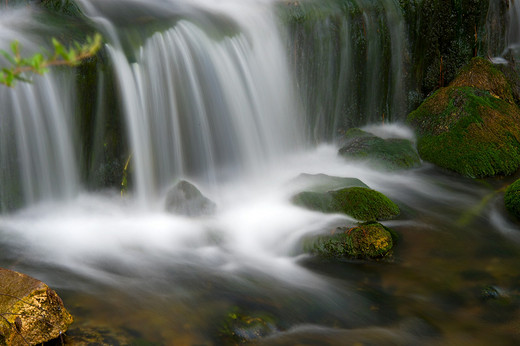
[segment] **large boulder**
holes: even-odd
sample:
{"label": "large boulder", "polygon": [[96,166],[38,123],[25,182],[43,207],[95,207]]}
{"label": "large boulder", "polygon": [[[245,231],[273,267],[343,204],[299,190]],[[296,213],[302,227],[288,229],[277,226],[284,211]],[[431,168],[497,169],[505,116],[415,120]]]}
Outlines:
{"label": "large boulder", "polygon": [[28,345],[39,344],[57,338],[67,330],[73,319],[70,313],[66,310],[60,297],[44,283],[27,275],[5,269],[0,268],[0,345]]}
{"label": "large boulder", "polygon": [[294,203],[312,210],[320,211],[326,213],[343,213],[361,221],[387,220],[399,215],[400,211],[399,207],[387,197],[380,192],[364,187],[352,187],[324,192],[303,191],[292,198]]}
{"label": "large boulder", "polygon": [[166,203],[166,209],[171,213],[189,216],[200,216],[213,214],[216,208],[216,204],[201,193],[197,187],[183,179],[176,184],[167,192]]}
{"label": "large boulder", "polygon": [[421,158],[442,167],[469,177],[486,177],[513,174],[520,166],[520,108],[515,104],[511,87],[505,76],[488,61],[480,58],[475,58],[471,62],[448,87],[440,89],[431,96],[416,110],[408,116],[408,122],[416,129],[418,136],[417,146]]}
{"label": "large boulder", "polygon": [[401,138],[393,138],[385,139],[381,138],[357,128],[353,128],[346,132],[343,141],[343,145],[339,150],[339,154],[347,158],[355,160],[366,160],[377,167],[392,170],[413,168],[420,166],[421,161],[416,149],[410,140]]}
{"label": "large boulder", "polygon": [[352,258],[369,259],[380,258],[386,256],[392,248],[394,243],[391,231],[380,223],[363,224],[353,228],[338,227],[333,234],[329,235],[315,237],[307,241],[305,246],[306,250],[321,257],[328,258]]}

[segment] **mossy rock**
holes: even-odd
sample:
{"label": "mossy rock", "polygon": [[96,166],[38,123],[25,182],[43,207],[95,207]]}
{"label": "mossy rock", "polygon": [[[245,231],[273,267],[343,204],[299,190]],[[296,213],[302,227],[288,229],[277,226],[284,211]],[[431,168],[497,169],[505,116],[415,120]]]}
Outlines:
{"label": "mossy rock", "polygon": [[210,215],[214,213],[216,209],[216,204],[212,201],[203,195],[197,187],[189,182],[184,180],[181,180],[174,185],[167,193],[166,200],[166,210],[174,214],[178,214],[188,216],[199,216]]}
{"label": "mossy rock", "polygon": [[489,61],[479,57],[478,57],[471,60],[469,64],[462,68],[459,72],[456,79],[449,85],[453,87],[474,87],[474,88],[487,91],[495,97],[510,103],[514,102],[513,92],[512,88],[506,76]]}
{"label": "mossy rock", "polygon": [[391,231],[380,223],[369,223],[349,229],[347,228],[337,228],[334,234],[326,236],[322,236],[309,240],[305,246],[306,250],[321,257],[328,258],[350,258],[369,259],[380,258],[388,255],[394,243]]}
{"label": "mossy rock", "polygon": [[[440,89],[426,100],[419,108],[408,116],[408,121],[417,131],[419,137],[417,146],[420,156],[425,160],[468,177],[486,177],[513,174],[520,166],[520,109],[513,102],[513,97],[502,73],[481,59],[475,59],[469,67],[463,70],[458,78],[448,87]],[[481,72],[484,77],[478,77]]]}
{"label": "mossy rock", "polygon": [[390,170],[414,168],[420,166],[421,161],[416,149],[410,140],[398,138],[383,139],[372,134],[364,131],[357,128],[353,128],[346,132],[344,139],[345,142],[339,150],[339,154],[350,159],[355,159],[368,160],[377,166]]}
{"label": "mossy rock", "polygon": [[312,192],[321,192],[321,193],[329,191],[343,188],[356,187],[369,187],[360,180],[356,178],[331,176],[324,174],[310,174],[302,173],[289,183],[307,191]]}
{"label": "mossy rock", "polygon": [[358,220],[364,221],[387,220],[399,215],[400,211],[399,207],[387,197],[381,193],[372,189],[363,187],[351,187],[327,192],[323,193],[319,192],[302,192],[296,195],[293,199],[294,203],[312,210],[320,211],[326,213],[344,213]]}
{"label": "mossy rock", "polygon": [[233,308],[226,316],[218,332],[220,341],[226,345],[235,345],[255,341],[271,334],[277,331],[275,320],[270,314],[254,312],[252,313],[246,313],[237,308]]}
{"label": "mossy rock", "polygon": [[69,325],[73,322],[73,318],[65,308],[60,297],[44,283],[29,276],[6,269],[0,268],[0,313],[2,317],[0,324],[0,345],[35,345],[58,338],[61,334],[66,332]]}
{"label": "mossy rock", "polygon": [[512,184],[507,188],[504,197],[504,201],[506,208],[509,213],[515,217],[520,220],[520,178]]}

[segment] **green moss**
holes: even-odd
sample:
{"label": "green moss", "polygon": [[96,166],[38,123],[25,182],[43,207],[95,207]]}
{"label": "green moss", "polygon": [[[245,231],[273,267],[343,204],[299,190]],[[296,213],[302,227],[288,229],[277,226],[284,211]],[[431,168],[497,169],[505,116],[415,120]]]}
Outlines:
{"label": "green moss", "polygon": [[469,177],[483,177],[513,174],[520,166],[520,110],[514,103],[511,88],[504,75],[483,59],[474,59],[460,74],[449,87],[440,89],[430,97],[415,111],[408,116],[408,121],[417,131],[419,136],[417,148],[422,159]]}
{"label": "green moss", "polygon": [[513,102],[513,98],[512,89],[505,75],[501,71],[494,67],[492,63],[485,59],[477,57],[471,60],[471,62],[461,69],[455,80],[449,85],[455,87],[463,87],[465,86],[472,87],[490,92],[492,95],[510,103]]}
{"label": "green moss", "polygon": [[391,231],[384,226],[378,223],[369,223],[349,229],[338,228],[334,234],[327,236],[322,236],[309,240],[306,246],[306,250],[321,257],[328,258],[362,258],[366,259],[373,258],[379,258],[387,255],[392,248],[394,244]]}
{"label": "green moss", "polygon": [[390,219],[400,214],[399,207],[387,197],[379,192],[368,188],[356,187],[329,192],[332,197],[332,209],[346,214],[363,221],[382,220]]}
{"label": "green moss", "polygon": [[517,180],[507,188],[504,197],[504,201],[507,211],[512,215],[518,219],[520,219],[520,179]]}
{"label": "green moss", "polygon": [[399,207],[387,197],[378,191],[363,187],[351,187],[324,193],[316,192],[302,192],[296,195],[293,199],[294,203],[312,210],[320,211],[326,213],[344,213],[358,220],[365,221],[383,220],[390,219],[400,214]]}
{"label": "green moss", "polygon": [[390,170],[403,169],[418,167],[421,162],[418,154],[411,141],[404,139],[393,138],[389,139],[383,139],[369,133],[356,128],[348,130],[344,137],[345,143],[339,150],[339,154],[350,159],[364,159],[368,160],[375,166]]}
{"label": "green moss", "polygon": [[418,150],[422,158],[435,164],[469,177],[483,177],[501,175],[509,175],[515,172],[520,165],[520,110],[513,104],[508,103],[492,95],[488,92],[469,87],[449,87],[440,90],[436,93],[415,111],[410,114],[408,120],[419,131]]}

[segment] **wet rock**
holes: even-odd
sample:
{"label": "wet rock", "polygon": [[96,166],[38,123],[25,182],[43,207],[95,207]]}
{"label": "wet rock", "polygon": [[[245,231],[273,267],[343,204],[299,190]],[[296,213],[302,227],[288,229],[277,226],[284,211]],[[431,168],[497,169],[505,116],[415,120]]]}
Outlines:
{"label": "wet rock", "polygon": [[507,188],[504,197],[504,202],[507,210],[510,214],[520,220],[520,179],[517,180]]}
{"label": "wet rock", "polygon": [[419,108],[408,116],[408,122],[416,129],[418,136],[418,150],[421,158],[442,167],[469,177],[486,177],[513,174],[520,166],[520,109],[514,102],[511,86],[502,72],[493,67],[490,62],[480,58],[475,58],[448,87],[440,89],[426,100]]}
{"label": "wet rock", "polygon": [[14,345],[39,344],[60,337],[74,320],[65,308],[60,297],[44,283],[26,275],[5,269],[0,268],[0,345]]}
{"label": "wet rock", "polygon": [[400,211],[399,207],[387,197],[378,191],[363,187],[351,187],[322,193],[318,192],[302,192],[293,197],[294,203],[312,210],[320,211],[326,213],[343,213],[361,221],[387,220],[399,215]]}
{"label": "wet rock", "polygon": [[378,167],[390,170],[414,168],[420,166],[421,162],[420,158],[414,146],[410,140],[398,138],[383,139],[372,134],[356,128],[348,130],[344,137],[344,144],[339,150],[339,154],[350,159],[363,160],[367,160],[372,164]]}
{"label": "wet rock", "polygon": [[212,201],[204,196],[194,185],[184,180],[181,180],[167,192],[166,203],[166,210],[172,213],[188,216],[196,216],[209,215],[214,213],[217,205]]}
{"label": "wet rock", "polygon": [[321,236],[308,240],[305,246],[306,250],[321,257],[328,258],[352,258],[367,259],[380,258],[386,256],[393,247],[392,231],[379,223],[374,222],[360,225],[350,229],[341,227],[337,228],[332,235]]}
{"label": "wet rock", "polygon": [[234,309],[228,313],[219,331],[219,337],[222,343],[227,345],[238,344],[256,341],[277,331],[277,330],[273,317],[262,313],[256,313],[246,314],[237,309]]}
{"label": "wet rock", "polygon": [[369,187],[360,180],[356,178],[331,176],[323,174],[308,174],[304,173],[299,175],[299,176],[291,181],[291,184],[303,190],[310,192],[325,192],[339,189],[343,188],[356,187],[363,187],[367,188]]}

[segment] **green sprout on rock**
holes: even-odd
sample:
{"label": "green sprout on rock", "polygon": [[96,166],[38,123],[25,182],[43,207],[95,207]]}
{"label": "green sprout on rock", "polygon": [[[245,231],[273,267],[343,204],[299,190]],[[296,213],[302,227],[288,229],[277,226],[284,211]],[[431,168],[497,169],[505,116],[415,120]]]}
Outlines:
{"label": "green sprout on rock", "polygon": [[102,37],[98,32],[92,37],[87,37],[86,43],[82,44],[74,42],[72,47],[67,48],[55,38],[51,39],[54,49],[54,53],[46,57],[42,53],[37,53],[31,57],[27,58],[22,57],[20,45],[18,41],[11,42],[11,53],[0,49],[0,54],[6,58],[11,65],[0,69],[0,83],[10,87],[13,87],[17,81],[30,82],[25,76],[26,73],[35,73],[41,75],[47,72],[49,67],[54,66],[76,66],[83,60],[95,55],[101,47],[102,43]]}

